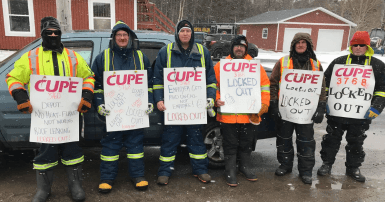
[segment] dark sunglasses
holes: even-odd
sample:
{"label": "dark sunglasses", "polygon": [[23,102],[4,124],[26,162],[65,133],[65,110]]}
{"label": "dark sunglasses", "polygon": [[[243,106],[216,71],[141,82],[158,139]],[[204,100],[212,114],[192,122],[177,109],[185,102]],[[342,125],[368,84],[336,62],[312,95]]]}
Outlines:
{"label": "dark sunglasses", "polygon": [[44,31],[45,35],[49,35],[48,36],[53,34],[53,33],[58,36],[62,33],[61,32],[60,30],[46,30]]}
{"label": "dark sunglasses", "polygon": [[368,45],[365,44],[354,44],[353,47],[359,47],[357,46],[364,47]]}

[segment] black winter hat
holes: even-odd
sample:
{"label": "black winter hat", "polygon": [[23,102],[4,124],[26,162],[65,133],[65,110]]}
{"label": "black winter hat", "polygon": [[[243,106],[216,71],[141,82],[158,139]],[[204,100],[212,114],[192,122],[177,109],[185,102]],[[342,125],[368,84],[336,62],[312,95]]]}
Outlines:
{"label": "black winter hat", "polygon": [[180,23],[177,28],[177,32],[179,35],[180,30],[183,28],[189,28],[191,31],[191,26],[187,23]]}
{"label": "black winter hat", "polygon": [[61,31],[61,29],[59,21],[55,18],[51,16],[47,16],[49,17],[45,17],[41,19],[41,27],[40,25],[41,31],[41,36],[43,32],[43,31],[50,28],[56,29]]}
{"label": "black winter hat", "polygon": [[231,54],[230,54],[232,58],[234,57],[234,53],[233,52],[234,46],[239,45],[244,45],[246,49],[245,55],[247,54],[248,48],[248,42],[245,36],[243,35],[237,35],[236,37],[231,40]]}

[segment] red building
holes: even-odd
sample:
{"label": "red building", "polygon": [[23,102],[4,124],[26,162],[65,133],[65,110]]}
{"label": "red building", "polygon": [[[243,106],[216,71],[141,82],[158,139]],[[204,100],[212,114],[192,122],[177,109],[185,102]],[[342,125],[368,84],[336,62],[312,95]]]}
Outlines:
{"label": "red building", "polygon": [[0,49],[4,49],[15,50],[20,49],[34,40],[40,37],[40,21],[43,17],[52,16],[58,19],[64,31],[77,30],[90,30],[111,29],[118,20],[122,20],[132,29],[148,29],[173,33],[175,24],[156,8],[156,6],[147,0],[1,0],[0,11]]}
{"label": "red building", "polygon": [[351,28],[357,26],[356,24],[322,7],[310,8],[289,10],[277,11],[270,11],[235,23],[240,26],[240,34],[246,35],[249,42],[256,44],[261,49],[283,52],[288,52],[290,49],[290,44],[295,34],[299,32],[310,33],[316,51],[321,52],[341,51],[348,48],[349,37]]}

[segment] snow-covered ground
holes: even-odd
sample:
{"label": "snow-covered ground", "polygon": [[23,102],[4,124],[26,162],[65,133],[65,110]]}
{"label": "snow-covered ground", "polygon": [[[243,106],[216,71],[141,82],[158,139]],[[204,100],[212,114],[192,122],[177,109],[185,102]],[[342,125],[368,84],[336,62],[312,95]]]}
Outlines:
{"label": "snow-covered ground", "polygon": [[0,62],[4,60],[15,52],[16,51],[1,50],[0,51]]}
{"label": "snow-covered ground", "polygon": [[[257,59],[260,59],[263,66],[263,67],[268,68],[273,68],[277,60],[284,56],[289,54],[290,53],[286,53],[269,51],[261,50],[260,48]],[[339,52],[315,52],[316,55],[318,60],[320,61],[322,66],[324,70],[326,70],[330,63],[337,57],[349,54],[349,51],[343,51]],[[380,54],[376,54],[373,56],[385,62],[385,54],[384,56],[378,55]]]}

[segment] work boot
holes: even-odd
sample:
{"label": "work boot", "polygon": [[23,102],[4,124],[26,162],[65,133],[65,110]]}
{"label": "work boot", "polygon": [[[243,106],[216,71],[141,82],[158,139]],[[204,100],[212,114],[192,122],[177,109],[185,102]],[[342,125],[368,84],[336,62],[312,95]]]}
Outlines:
{"label": "work boot", "polygon": [[365,176],[364,176],[360,173],[360,169],[358,168],[346,168],[346,175],[347,175],[351,177],[355,180],[359,182],[365,182],[366,179]]}
{"label": "work boot", "polygon": [[328,174],[330,175],[331,173],[332,165],[324,163],[323,164],[318,170],[317,173],[319,176],[324,176]]}
{"label": "work boot", "polygon": [[194,175],[194,176],[198,178],[198,180],[204,183],[209,183],[211,180],[211,176],[209,174],[205,173],[206,174]]}
{"label": "work boot", "polygon": [[82,173],[82,165],[80,164],[76,164],[78,165],[65,166],[68,178],[68,186],[72,196],[73,200],[77,201],[81,201],[85,200],[85,193],[82,187],[81,179]]}
{"label": "work boot", "polygon": [[251,153],[245,153],[241,152],[239,153],[240,157],[240,162],[239,171],[250,181],[257,181],[258,179],[256,174],[252,172],[251,168],[250,167],[251,157]]}
{"label": "work boot", "polygon": [[51,193],[51,188],[53,181],[53,171],[52,169],[50,170],[42,171],[36,170],[37,187],[37,191],[32,201],[33,202],[45,202]]}
{"label": "work boot", "polygon": [[100,193],[104,193],[106,194],[111,192],[112,191],[113,181],[111,180],[102,180],[100,184],[99,185],[99,191]]}
{"label": "work boot", "polygon": [[285,169],[281,166],[280,166],[276,169],[275,174],[275,175],[280,176],[282,176],[292,172],[292,169]]}
{"label": "work boot", "polygon": [[236,177],[237,173],[236,162],[236,155],[225,155],[225,174],[227,185],[231,186],[232,187],[236,187],[237,185],[237,181]]}
{"label": "work boot", "polygon": [[145,177],[136,177],[138,178],[133,178],[131,179],[134,184],[136,189],[142,191],[146,190],[148,187],[148,181],[146,181]]}
{"label": "work boot", "polygon": [[167,176],[159,176],[157,180],[157,184],[162,185],[167,185],[168,183],[169,177]]}
{"label": "work boot", "polygon": [[304,175],[300,175],[302,182],[306,184],[312,184],[312,176]]}

